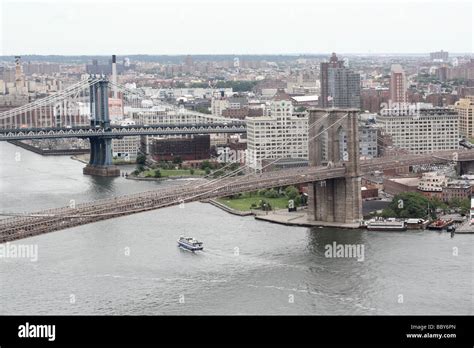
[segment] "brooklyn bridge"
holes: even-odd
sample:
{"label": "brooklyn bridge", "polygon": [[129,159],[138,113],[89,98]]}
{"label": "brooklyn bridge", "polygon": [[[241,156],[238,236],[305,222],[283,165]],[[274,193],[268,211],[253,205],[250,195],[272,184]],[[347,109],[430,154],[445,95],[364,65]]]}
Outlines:
{"label": "brooklyn bridge", "polygon": [[[6,218],[0,219],[0,242],[6,242],[118,217],[186,203],[275,187],[302,184],[309,186],[308,219],[313,221],[347,223],[359,223],[362,218],[361,177],[377,171],[424,164],[428,165],[458,162],[461,167],[474,161],[474,150],[444,151],[420,155],[407,155],[395,157],[382,157],[369,160],[360,160],[359,151],[358,118],[359,109],[323,109],[315,108],[308,111],[308,128],[309,166],[297,168],[255,172],[246,165],[220,177],[197,182],[189,182],[177,188],[155,190],[34,212],[1,212]],[[89,138],[91,143],[91,159],[84,171],[85,174],[113,176],[117,170],[111,161],[111,139],[127,136],[148,135],[231,133],[246,133],[245,121],[215,117],[186,110],[182,110],[170,105],[163,106],[174,114],[173,123],[169,121],[150,125],[118,126],[111,125],[108,107],[109,89],[107,80],[103,78],[89,78],[57,94],[0,114],[0,141],[15,140],[57,138]],[[120,85],[116,85],[122,92],[122,98],[133,103],[140,101],[135,91],[131,91]],[[346,139],[347,148],[343,150],[342,139]],[[270,164],[281,159],[275,156]],[[127,100],[127,93],[133,96]]]}

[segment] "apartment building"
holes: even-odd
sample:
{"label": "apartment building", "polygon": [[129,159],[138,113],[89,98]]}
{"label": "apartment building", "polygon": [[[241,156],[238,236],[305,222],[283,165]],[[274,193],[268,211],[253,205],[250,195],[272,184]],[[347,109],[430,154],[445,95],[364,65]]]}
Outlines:
{"label": "apartment building", "polygon": [[405,149],[414,154],[420,154],[443,150],[453,150],[459,148],[459,117],[456,111],[451,108],[434,107],[429,104],[421,104],[421,103],[407,108],[393,109],[383,109],[377,117],[377,123],[386,133],[390,135],[395,148]]}
{"label": "apartment building", "polygon": [[474,95],[470,95],[463,98],[456,102],[454,107],[457,112],[459,116],[459,129],[460,135],[466,138],[470,139],[474,139]]}
{"label": "apartment building", "polygon": [[258,170],[262,169],[262,160],[282,158],[293,158],[308,159],[308,117],[306,113],[294,113],[294,108],[289,100],[279,100],[271,102],[266,116],[247,118],[247,145],[248,153],[246,163],[251,167]]}

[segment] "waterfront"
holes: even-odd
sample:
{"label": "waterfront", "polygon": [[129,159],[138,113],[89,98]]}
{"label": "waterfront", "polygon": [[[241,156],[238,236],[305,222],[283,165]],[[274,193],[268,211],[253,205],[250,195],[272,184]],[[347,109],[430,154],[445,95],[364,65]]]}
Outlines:
{"label": "waterfront", "polygon": [[[429,231],[385,233],[358,230],[312,229],[272,224],[229,214],[208,204],[190,203],[181,208],[173,207],[119,218],[48,234],[15,242],[38,244],[38,262],[21,259],[0,259],[0,314],[322,314],[473,314],[473,235],[456,236],[451,239],[449,234]],[[65,157],[43,157],[6,143],[0,143],[0,186],[2,211],[24,211],[68,205],[71,199],[80,202],[183,183],[179,180],[156,182],[126,180],[122,178],[95,178],[82,175],[83,164]],[[352,259],[325,258],[325,246],[334,242],[344,244],[361,244],[365,246],[365,258],[363,262]],[[198,254],[187,253],[176,248],[176,239],[182,234],[192,235],[204,241],[205,252]],[[458,256],[453,255],[453,247],[459,248]],[[15,161],[16,153],[20,153],[20,161]],[[403,295],[403,303],[399,303],[399,295]]]}

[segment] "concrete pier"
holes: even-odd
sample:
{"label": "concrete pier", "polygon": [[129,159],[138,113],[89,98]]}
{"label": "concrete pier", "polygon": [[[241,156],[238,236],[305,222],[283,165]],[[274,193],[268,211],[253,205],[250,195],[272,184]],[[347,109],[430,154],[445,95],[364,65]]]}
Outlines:
{"label": "concrete pier", "polygon": [[83,168],[83,174],[88,175],[98,176],[111,177],[115,177],[120,176],[120,170],[117,166],[113,165],[106,166],[94,165],[88,164],[87,166]]}

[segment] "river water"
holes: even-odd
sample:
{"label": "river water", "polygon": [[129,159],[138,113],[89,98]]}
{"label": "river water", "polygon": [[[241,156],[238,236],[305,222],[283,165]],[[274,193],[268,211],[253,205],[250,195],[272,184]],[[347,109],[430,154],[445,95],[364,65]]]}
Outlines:
{"label": "river water", "polygon": [[[205,203],[189,203],[181,207],[173,207],[99,222],[18,241],[13,244],[38,245],[38,260],[0,257],[0,314],[96,314],[151,315],[168,314],[315,314],[319,315],[356,314],[473,314],[474,294],[474,235],[454,235],[429,231],[391,233],[333,229],[291,227],[257,221],[250,217],[236,217]],[[26,211],[68,205],[71,199],[79,202],[180,184],[184,181],[146,182],[133,181],[122,178],[95,178],[82,175],[83,164],[67,157],[43,157],[1,141],[0,146],[0,208],[1,212]],[[327,245],[363,245],[363,262],[350,257],[341,258],[325,256]],[[176,240],[182,234],[188,234],[204,241],[205,252],[193,254],[177,248]]]}

